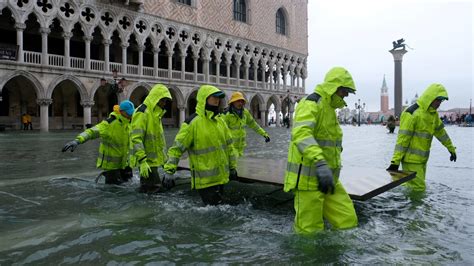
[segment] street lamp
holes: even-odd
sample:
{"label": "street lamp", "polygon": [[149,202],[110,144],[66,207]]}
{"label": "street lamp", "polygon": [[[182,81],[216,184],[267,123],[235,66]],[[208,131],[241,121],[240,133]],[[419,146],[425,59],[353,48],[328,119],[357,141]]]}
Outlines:
{"label": "street lamp", "polygon": [[358,109],[358,126],[360,126],[361,118],[360,119],[361,113],[361,108],[363,109],[365,108],[365,104],[364,102],[362,106],[360,103],[360,99],[358,99],[358,103],[355,103],[355,108]]}

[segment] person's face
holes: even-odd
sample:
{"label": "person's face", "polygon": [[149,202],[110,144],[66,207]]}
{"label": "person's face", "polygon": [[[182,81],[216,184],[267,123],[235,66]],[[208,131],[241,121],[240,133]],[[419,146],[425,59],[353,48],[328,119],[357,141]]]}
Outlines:
{"label": "person's face", "polygon": [[157,105],[162,109],[164,109],[169,100],[168,98],[163,98],[161,99],[160,99]]}
{"label": "person's face", "polygon": [[435,99],[431,104],[431,107],[435,108],[433,109],[438,109],[440,106],[443,100],[439,99]]}
{"label": "person's face", "polygon": [[220,98],[213,96],[209,96],[207,99],[207,104],[211,106],[219,106],[220,100]]}
{"label": "person's face", "polygon": [[342,98],[343,99],[349,95],[349,93],[347,89],[341,87],[339,88],[338,88],[335,94]]}
{"label": "person's face", "polygon": [[239,110],[242,109],[245,104],[245,101],[243,100],[239,100],[232,102],[233,107]]}

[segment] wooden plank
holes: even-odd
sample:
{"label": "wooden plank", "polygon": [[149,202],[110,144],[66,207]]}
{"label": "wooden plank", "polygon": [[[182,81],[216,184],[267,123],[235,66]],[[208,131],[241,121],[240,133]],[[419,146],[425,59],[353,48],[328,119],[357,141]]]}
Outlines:
{"label": "wooden plank", "polygon": [[[340,180],[348,193],[353,200],[358,200],[363,201],[371,198],[414,178],[415,172],[400,171],[394,172],[390,172],[382,169],[355,167],[348,166],[341,169]],[[255,182],[271,184],[279,186],[283,186],[284,173],[286,166],[286,160],[279,160],[255,158],[240,158],[238,162],[237,172],[242,182]],[[179,169],[189,169],[189,164],[187,158],[179,162]]]}

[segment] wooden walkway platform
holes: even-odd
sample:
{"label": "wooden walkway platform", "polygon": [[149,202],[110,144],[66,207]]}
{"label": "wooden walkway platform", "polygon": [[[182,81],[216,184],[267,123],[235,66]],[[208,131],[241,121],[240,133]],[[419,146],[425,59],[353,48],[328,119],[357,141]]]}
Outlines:
{"label": "wooden walkway platform", "polygon": [[[415,172],[400,171],[394,172],[390,172],[383,169],[352,167],[343,167],[340,176],[340,180],[348,193],[353,200],[365,201],[401,184],[414,178]],[[283,187],[284,177],[284,172],[286,168],[286,160],[278,160],[254,158],[240,158],[238,162],[237,172],[241,180],[247,183],[254,182],[266,183]],[[179,161],[179,168],[189,170],[189,163],[187,159]]]}

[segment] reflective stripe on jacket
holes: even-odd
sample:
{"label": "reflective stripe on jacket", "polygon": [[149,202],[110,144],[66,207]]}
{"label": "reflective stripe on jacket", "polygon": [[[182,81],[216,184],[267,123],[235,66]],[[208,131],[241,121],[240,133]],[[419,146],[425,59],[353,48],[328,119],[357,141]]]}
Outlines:
{"label": "reflective stripe on jacket", "polygon": [[152,89],[144,101],[143,104],[136,108],[136,110],[133,115],[131,127],[131,161],[132,167],[138,166],[143,160],[146,160],[150,167],[157,167],[163,165],[166,161],[166,142],[161,119],[165,112],[161,107],[156,104],[163,98],[167,98],[172,99],[169,91],[167,87],[161,84],[157,84]]}
{"label": "reflective stripe on jacket", "polygon": [[128,119],[119,114],[112,112],[107,120],[103,121],[91,128],[87,129],[76,137],[76,140],[82,143],[95,138],[100,138],[101,140],[96,166],[101,169],[106,170],[123,169],[128,165],[129,143],[129,134],[130,124]]}
{"label": "reflective stripe on jacket", "polygon": [[452,143],[436,110],[430,106],[433,101],[440,96],[448,98],[447,90],[441,84],[431,84],[418,99],[416,104],[405,109],[401,116],[400,127],[397,138],[397,141],[391,163],[399,165],[401,161],[412,163],[425,163],[428,161],[433,135],[451,152],[455,152],[455,148]]}
{"label": "reflective stripe on jacket", "polygon": [[235,113],[229,110],[224,114],[223,113],[222,117],[231,131],[232,136],[235,150],[236,149],[238,156],[242,156],[244,152],[246,145],[246,126],[252,128],[255,132],[264,137],[267,137],[268,135],[264,129],[260,127],[247,109],[243,108],[242,111],[242,117]]}
{"label": "reflective stripe on jacket", "polygon": [[215,116],[212,112],[205,110],[206,99],[212,94],[219,91],[215,86],[205,85],[200,87],[197,96],[196,116],[190,121],[184,122],[175,138],[173,146],[168,151],[168,161],[164,167],[165,171],[173,173],[176,171],[179,160],[182,154],[188,150],[190,167],[192,176],[191,185],[191,189],[200,189],[221,184],[225,184],[229,182],[229,169],[236,169],[236,153],[232,144],[232,139],[230,131],[223,119],[219,116]]}
{"label": "reflective stripe on jacket", "polygon": [[318,190],[318,184],[315,172],[316,168],[315,163],[321,160],[325,160],[333,171],[335,178],[337,178],[341,165],[341,160],[340,156],[342,149],[342,132],[337,119],[335,109],[343,107],[345,103],[342,99],[336,107],[332,101],[331,96],[336,92],[338,87],[342,86],[354,89],[355,91],[355,86],[351,76],[348,71],[339,67],[329,71],[325,78],[324,82],[316,87],[315,93],[308,96],[300,101],[296,108],[291,140],[289,146],[287,168],[285,172],[285,176],[284,191],[289,191],[296,188],[300,190]]}

